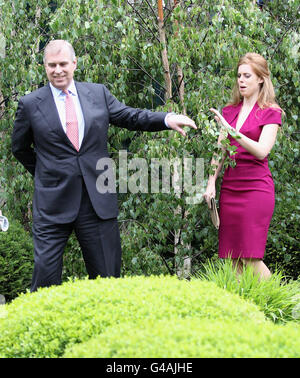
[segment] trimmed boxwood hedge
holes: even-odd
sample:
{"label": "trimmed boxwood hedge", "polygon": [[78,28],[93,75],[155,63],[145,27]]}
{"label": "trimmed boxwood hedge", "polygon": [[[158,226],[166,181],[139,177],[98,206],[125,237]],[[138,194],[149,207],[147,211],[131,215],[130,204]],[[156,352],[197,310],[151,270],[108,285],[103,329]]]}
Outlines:
{"label": "trimmed boxwood hedge", "polygon": [[273,323],[263,324],[247,320],[240,321],[231,320],[186,318],[178,319],[171,324],[169,319],[142,321],[137,324],[125,323],[107,328],[104,333],[97,336],[84,343],[78,344],[66,350],[64,357],[69,358],[97,358],[101,357],[112,358],[141,358],[145,356],[152,358],[233,358],[237,357],[246,358],[290,357],[300,357],[300,329],[295,335],[295,327],[291,324],[286,326],[274,327]]}
{"label": "trimmed boxwood hedge", "polygon": [[[0,318],[0,357],[65,357],[79,355],[86,349],[85,356],[93,356],[109,357],[113,355],[128,357],[149,357],[156,356],[199,357],[205,355],[217,356],[225,354],[227,344],[228,356],[253,356],[252,349],[262,350],[265,344],[265,352],[262,356],[299,356],[300,344],[300,327],[290,322],[288,326],[279,326],[267,321],[257,306],[218,287],[214,283],[197,280],[187,281],[169,276],[151,277],[102,278],[63,283],[63,285],[40,289],[36,292],[23,294],[11,303],[1,307]],[[115,352],[117,345],[123,345]],[[235,343],[235,347],[228,346]]]}

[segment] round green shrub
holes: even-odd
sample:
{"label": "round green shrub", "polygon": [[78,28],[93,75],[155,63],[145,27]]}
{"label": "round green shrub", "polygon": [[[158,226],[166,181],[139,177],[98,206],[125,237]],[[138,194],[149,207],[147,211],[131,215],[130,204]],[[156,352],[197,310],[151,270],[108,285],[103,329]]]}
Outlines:
{"label": "round green shrub", "polygon": [[65,358],[141,358],[145,357],[152,358],[233,358],[237,357],[246,358],[263,358],[300,357],[300,328],[292,324],[285,326],[275,326],[271,323],[257,323],[247,320],[240,321],[233,320],[184,318],[171,323],[169,319],[141,321],[136,324],[128,323],[122,323],[116,326],[109,327],[101,334],[84,343],[79,344],[67,349],[64,355]]}
{"label": "round green shrub", "polygon": [[257,306],[242,299],[237,295],[217,287],[214,283],[197,280],[189,281],[181,280],[172,276],[151,277],[101,278],[94,280],[84,280],[64,283],[63,285],[40,289],[36,292],[23,294],[9,304],[5,305],[0,320],[0,357],[62,357],[67,347],[87,341],[91,338],[103,333],[110,328],[117,327],[123,323],[130,323],[134,329],[134,325],[140,325],[143,329],[143,323],[165,321],[170,329],[174,329],[179,320],[193,321],[199,324],[203,321],[218,321],[222,324],[227,321],[235,322],[242,327],[245,322],[250,322],[254,326],[260,324],[267,324],[264,315]]}

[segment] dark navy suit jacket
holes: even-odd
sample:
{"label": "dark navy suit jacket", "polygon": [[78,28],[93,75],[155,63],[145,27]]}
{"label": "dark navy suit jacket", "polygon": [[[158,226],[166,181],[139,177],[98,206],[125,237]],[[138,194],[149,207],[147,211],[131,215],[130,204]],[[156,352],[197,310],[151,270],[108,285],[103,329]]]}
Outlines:
{"label": "dark navy suit jacket", "polygon": [[117,193],[99,193],[96,187],[96,181],[101,172],[96,169],[98,160],[109,156],[107,146],[107,137],[109,124],[111,124],[131,130],[153,131],[168,130],[163,121],[167,113],[144,110],[129,107],[117,100],[103,84],[75,82],[85,122],[84,137],[79,151],[77,152],[63,130],[49,84],[21,98],[18,105],[12,138],[12,150],[14,155],[35,178],[35,186],[33,204],[33,216],[34,220],[58,223],[70,223],[76,218],[80,205],[82,189],[82,180],[84,180],[87,190],[95,211],[101,219],[115,218],[118,214]]}

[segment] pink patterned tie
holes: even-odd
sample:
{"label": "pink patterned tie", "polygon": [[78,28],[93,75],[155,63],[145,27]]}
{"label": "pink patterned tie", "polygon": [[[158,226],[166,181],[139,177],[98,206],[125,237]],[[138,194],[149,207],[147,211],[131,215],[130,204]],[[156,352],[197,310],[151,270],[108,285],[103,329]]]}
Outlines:
{"label": "pink patterned tie", "polygon": [[65,104],[66,112],[66,133],[68,137],[74,146],[77,151],[79,151],[79,138],[78,123],[74,104],[72,99],[72,95],[67,90],[62,91],[66,94]]}

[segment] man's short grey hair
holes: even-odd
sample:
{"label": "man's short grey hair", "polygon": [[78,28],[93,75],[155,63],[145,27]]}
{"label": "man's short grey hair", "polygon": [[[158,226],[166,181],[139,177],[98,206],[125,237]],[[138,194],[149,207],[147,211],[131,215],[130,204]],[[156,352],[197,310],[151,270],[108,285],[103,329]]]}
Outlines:
{"label": "man's short grey hair", "polygon": [[44,50],[44,54],[43,59],[44,65],[46,62],[46,54],[51,50],[55,52],[57,54],[65,47],[67,47],[68,48],[70,52],[70,56],[72,60],[73,61],[76,57],[75,52],[73,47],[68,41],[64,40],[51,40],[46,46]]}

